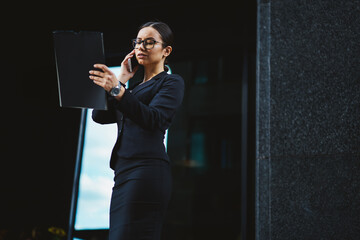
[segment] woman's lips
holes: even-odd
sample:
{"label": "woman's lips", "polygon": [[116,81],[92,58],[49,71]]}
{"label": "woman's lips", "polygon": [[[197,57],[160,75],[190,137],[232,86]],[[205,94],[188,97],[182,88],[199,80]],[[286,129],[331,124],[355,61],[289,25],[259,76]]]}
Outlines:
{"label": "woman's lips", "polygon": [[139,59],[143,58],[147,57],[147,55],[143,54],[142,54],[141,53],[137,55],[137,58],[141,58]]}

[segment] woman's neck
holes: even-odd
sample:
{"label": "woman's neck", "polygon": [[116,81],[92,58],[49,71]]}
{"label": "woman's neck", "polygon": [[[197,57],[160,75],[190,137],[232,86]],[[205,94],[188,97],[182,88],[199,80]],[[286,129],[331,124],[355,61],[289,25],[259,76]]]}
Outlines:
{"label": "woman's neck", "polygon": [[164,71],[164,65],[162,62],[161,64],[157,64],[152,66],[145,66],[144,69],[144,77],[143,82],[145,82],[149,80],[158,74]]}

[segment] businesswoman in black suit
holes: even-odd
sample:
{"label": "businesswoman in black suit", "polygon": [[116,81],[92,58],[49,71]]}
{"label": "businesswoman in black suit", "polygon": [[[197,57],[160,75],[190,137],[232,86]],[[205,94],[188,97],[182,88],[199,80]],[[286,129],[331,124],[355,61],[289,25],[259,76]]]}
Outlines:
{"label": "businesswoman in black suit", "polygon": [[[101,70],[90,70],[90,78],[98,85],[104,88],[109,94],[109,107],[107,111],[94,110],[92,116],[94,121],[101,124],[118,123],[118,135],[110,161],[110,167],[115,171],[114,184],[111,201],[110,212],[110,223],[109,240],[132,240],[143,239],[160,240],[162,226],[165,213],[171,193],[171,177],[169,161],[163,142],[165,130],[169,128],[176,110],[181,104],[184,91],[184,81],[179,75],[166,73],[164,62],[171,52],[173,35],[167,24],[160,22],[149,22],[140,27],[137,37],[133,42],[134,50],[126,56],[121,65],[121,72],[118,78],[104,64],[95,64],[94,67]],[[140,65],[144,65],[144,77],[142,82],[131,89],[125,89],[125,83],[136,73],[128,70],[128,58],[136,57]]]}

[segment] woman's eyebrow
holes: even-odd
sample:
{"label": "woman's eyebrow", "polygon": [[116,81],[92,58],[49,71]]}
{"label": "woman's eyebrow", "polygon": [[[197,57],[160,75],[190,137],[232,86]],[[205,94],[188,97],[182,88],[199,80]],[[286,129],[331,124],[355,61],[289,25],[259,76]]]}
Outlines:
{"label": "woman's eyebrow", "polygon": [[143,39],[138,37],[138,38],[135,39],[138,40],[157,40],[153,37],[151,37],[145,38]]}

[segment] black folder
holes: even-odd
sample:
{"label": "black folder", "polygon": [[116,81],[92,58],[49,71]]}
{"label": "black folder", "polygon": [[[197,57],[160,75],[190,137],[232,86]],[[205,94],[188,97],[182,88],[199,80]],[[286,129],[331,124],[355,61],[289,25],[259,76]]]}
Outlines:
{"label": "black folder", "polygon": [[103,43],[103,34],[100,32],[80,31],[82,32],[66,31],[53,31],[56,64],[60,105],[61,107],[82,108],[89,108],[103,110],[107,109],[106,93],[104,89],[96,85],[89,77],[89,71],[95,68],[92,66],[97,63],[105,63],[105,57]]}

